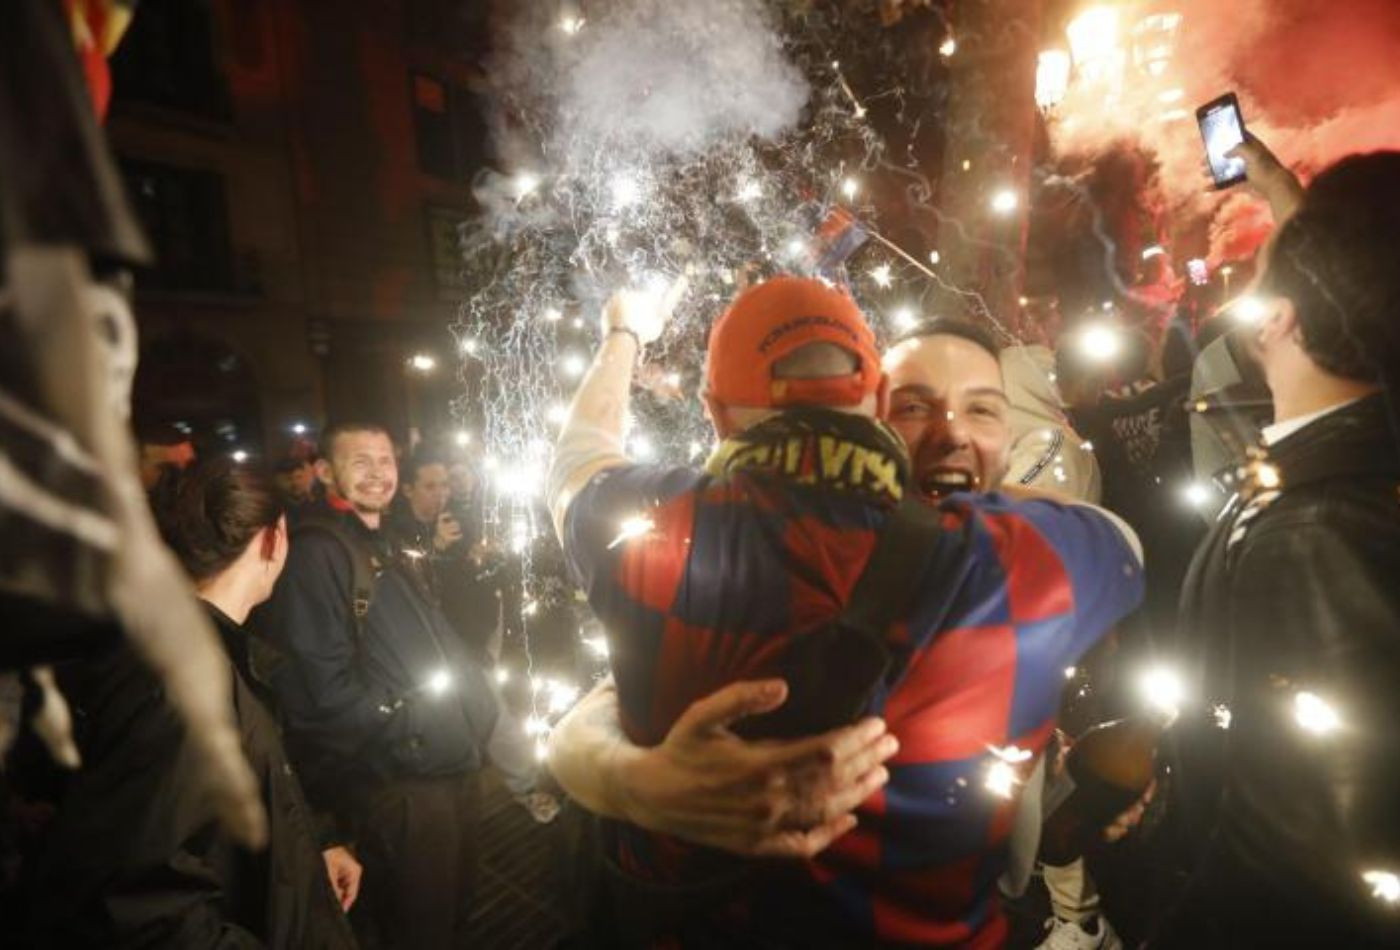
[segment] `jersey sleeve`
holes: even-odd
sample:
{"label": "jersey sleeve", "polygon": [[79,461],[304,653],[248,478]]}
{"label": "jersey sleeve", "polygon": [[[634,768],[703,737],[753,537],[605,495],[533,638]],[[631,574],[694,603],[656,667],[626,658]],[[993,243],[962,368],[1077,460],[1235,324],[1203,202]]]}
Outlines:
{"label": "jersey sleeve", "polygon": [[685,468],[643,465],[627,465],[600,471],[574,498],[564,518],[561,540],[567,562],[575,580],[594,602],[595,595],[604,596],[615,577],[617,563],[626,542],[659,529],[668,531],[672,525],[656,523],[661,509],[672,500],[695,490],[705,477],[700,471]]}
{"label": "jersey sleeve", "polygon": [[[1001,553],[1009,595],[1014,600],[1050,598],[1045,609],[1069,614],[1067,654],[1077,657],[1138,606],[1144,594],[1143,568],[1133,545],[1129,543],[1120,520],[1093,506],[1038,500],[1013,501],[998,493],[973,500],[970,507],[983,528],[991,533]],[[1047,590],[1041,580],[1052,575],[1062,578],[1059,591]]]}

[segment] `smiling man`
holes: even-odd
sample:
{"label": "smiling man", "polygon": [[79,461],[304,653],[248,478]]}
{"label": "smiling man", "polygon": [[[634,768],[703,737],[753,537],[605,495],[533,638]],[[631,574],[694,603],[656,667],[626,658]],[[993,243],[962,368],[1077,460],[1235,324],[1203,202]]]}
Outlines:
{"label": "smiling man", "polygon": [[393,443],[384,428],[366,422],[332,425],[322,436],[323,457],[315,466],[326,492],[325,503],[311,505],[293,530],[288,562],[260,625],[281,656],[266,673],[277,696],[290,752],[310,799],[356,833],[358,855],[365,868],[365,898],[380,945],[411,947],[459,946],[470,910],[476,863],[479,768],[497,711],[488,682],[436,605],[381,526],[399,479]]}

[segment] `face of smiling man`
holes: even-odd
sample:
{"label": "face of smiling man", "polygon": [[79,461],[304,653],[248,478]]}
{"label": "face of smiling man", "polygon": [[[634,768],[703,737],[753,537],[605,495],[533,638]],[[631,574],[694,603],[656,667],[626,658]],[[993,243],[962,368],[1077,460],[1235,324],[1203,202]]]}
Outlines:
{"label": "face of smiling man", "polygon": [[330,450],[330,459],[317,462],[317,474],[330,491],[349,504],[369,527],[377,529],[380,516],[393,499],[397,483],[397,464],[390,438],[381,431],[347,431],[336,435]]}
{"label": "face of smiling man", "polygon": [[1007,400],[998,359],[981,345],[960,336],[944,333],[907,340],[890,349],[883,362],[890,379],[890,403],[888,421],[909,446],[916,487],[924,494],[937,499],[957,491],[991,491],[999,488],[1006,474],[1011,440]]}

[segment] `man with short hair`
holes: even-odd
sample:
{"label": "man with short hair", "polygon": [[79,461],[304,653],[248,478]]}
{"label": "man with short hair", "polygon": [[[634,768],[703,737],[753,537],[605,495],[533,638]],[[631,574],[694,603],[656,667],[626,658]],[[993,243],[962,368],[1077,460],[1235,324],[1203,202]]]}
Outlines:
{"label": "man with short hair", "polygon": [[[712,330],[704,402],[722,442],[703,472],[629,464],[618,449],[632,363],[647,319],[622,295],[604,312],[605,341],[565,424],[550,481],[551,504],[564,546],[597,614],[608,629],[622,723],[630,740],[680,760],[713,737],[725,744],[730,721],[789,705],[808,710],[815,699],[765,683],[698,716],[685,710],[696,698],[738,679],[788,674],[783,657],[802,654],[806,638],[843,611],[910,484],[909,460],[899,439],[874,420],[889,392],[869,328],[850,297],[817,281],[780,277],[742,293]],[[1140,590],[1139,561],[1116,523],[1092,508],[953,493],[942,509],[940,532],[925,546],[910,604],[884,638],[894,662],[864,710],[885,717],[901,749],[885,773],[877,723],[814,738],[820,749],[865,749],[850,760],[856,779],[814,768],[814,780],[855,792],[854,806],[887,782],[860,810],[867,820],[854,832],[846,814],[820,814],[815,837],[796,827],[799,847],[846,834],[813,861],[769,876],[736,875],[745,885],[717,894],[703,872],[725,863],[634,827],[614,826],[610,849],[643,895],[654,882],[701,880],[706,899],[660,923],[682,938],[992,946],[1005,936],[994,887],[1015,805],[984,788],[987,768],[1004,773],[1010,756],[1025,773],[1049,737],[1063,671],[1132,605]],[[556,743],[550,748],[556,775],[594,811],[645,822],[618,787],[598,786],[591,752]],[[1005,455],[969,445],[951,453],[930,443],[921,476],[940,489],[968,489],[1000,475]],[[937,408],[934,392],[916,392],[904,411],[911,427]],[[974,429],[994,395],[977,391],[956,414]],[[804,780],[799,767],[765,772],[761,781]],[[709,840],[738,851],[745,844],[712,825]],[[792,853],[779,833],[772,853]],[[618,745],[602,755],[630,754]]]}
{"label": "man with short hair", "polygon": [[281,656],[268,673],[285,723],[289,748],[303,775],[308,796],[352,827],[365,871],[365,897],[382,944],[415,948],[459,945],[469,915],[475,874],[479,804],[478,771],[497,714],[489,684],[439,610],[410,563],[413,557],[385,535],[382,523],[397,486],[397,463],[390,435],[377,424],[349,423],[330,426],[321,438],[324,455],[315,465],[327,497],[295,527],[286,567],[260,624]]}
{"label": "man with short hair", "polygon": [[1269,151],[1252,141],[1240,149],[1251,179],[1270,199],[1280,226],[1265,248],[1253,291],[1260,318],[1237,332],[1251,342],[1273,395],[1274,423],[1263,430],[1264,448],[1242,471],[1237,491],[1197,553],[1182,592],[1181,643],[1195,707],[1174,728],[1172,804],[1187,851],[1187,882],[1155,944],[1169,948],[1268,945],[1358,947],[1400,946],[1400,732],[1400,583],[1400,463],[1395,394],[1400,371],[1400,278],[1394,255],[1400,240],[1400,152],[1353,156],[1320,173],[1304,194]]}

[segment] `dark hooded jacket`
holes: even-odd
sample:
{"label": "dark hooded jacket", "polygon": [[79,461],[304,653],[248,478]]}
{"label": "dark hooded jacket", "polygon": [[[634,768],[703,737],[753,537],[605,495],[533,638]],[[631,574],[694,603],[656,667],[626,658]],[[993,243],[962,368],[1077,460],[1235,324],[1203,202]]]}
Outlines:
{"label": "dark hooded jacket", "polygon": [[282,745],[277,725],[251,683],[244,630],[212,606],[209,611],[233,663],[233,704],[243,749],[260,784],[269,822],[269,846],[258,854],[243,849],[223,834],[199,785],[197,764],[181,723],[156,676],[123,644],[100,656],[58,666],[57,679],[72,708],[83,765],[69,780],[38,867],[30,939],[35,947],[351,948],[356,942],[330,886],[313,819]]}

